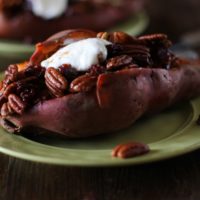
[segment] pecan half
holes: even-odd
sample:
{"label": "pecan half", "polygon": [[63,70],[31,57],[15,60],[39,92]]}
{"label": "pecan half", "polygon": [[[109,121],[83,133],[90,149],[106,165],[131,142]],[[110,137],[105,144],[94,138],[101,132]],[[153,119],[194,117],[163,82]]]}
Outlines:
{"label": "pecan half", "polygon": [[132,57],[131,57],[127,55],[120,55],[122,56],[117,56],[108,60],[106,67],[109,71],[110,70],[116,69],[123,66],[131,64],[133,60]]}
{"label": "pecan half", "polygon": [[92,88],[96,86],[97,76],[92,76],[87,74],[85,75],[80,76],[71,82],[70,87],[70,92],[87,92],[91,90]]}
{"label": "pecan half", "polygon": [[5,77],[2,83],[2,88],[5,88],[6,87],[11,83],[17,80],[18,73],[18,69],[17,65],[10,65],[5,72]]}
{"label": "pecan half", "polygon": [[15,82],[13,83],[12,83],[6,87],[4,91],[2,92],[2,96],[6,98],[8,98],[9,94],[14,93],[16,91],[17,87],[17,83]]}
{"label": "pecan half", "polygon": [[166,46],[164,47],[169,48],[172,44],[170,40],[169,42],[167,35],[163,34],[153,34],[149,35],[145,35],[138,38],[139,41],[143,43],[148,45],[148,44],[152,45],[150,44],[159,43],[164,45],[162,46]]}
{"label": "pecan half", "polygon": [[137,41],[138,41],[137,39],[123,32],[115,32],[111,33],[105,32],[99,32],[97,35],[98,38],[104,39],[109,41],[113,43],[123,44],[138,43]]}
{"label": "pecan half", "polygon": [[4,103],[1,108],[1,116],[4,117],[8,116],[10,114],[14,112],[12,110],[8,103]]}
{"label": "pecan half", "polygon": [[110,37],[110,41],[114,43],[124,44],[137,43],[137,39],[123,32],[113,32]]}
{"label": "pecan half", "polygon": [[16,95],[14,94],[10,94],[8,97],[8,103],[10,107],[14,112],[18,114],[22,114],[24,111],[26,107],[25,103]]}
{"label": "pecan half", "polygon": [[148,145],[136,142],[132,142],[125,144],[121,144],[117,146],[113,149],[112,154],[113,157],[128,158],[137,156],[145,154],[149,152],[150,150],[148,146]]}
{"label": "pecan half", "polygon": [[100,32],[97,34],[97,38],[100,38],[105,40],[109,40],[110,36],[111,35],[107,32]]}
{"label": "pecan half", "polygon": [[54,96],[59,97],[63,96],[68,86],[68,83],[66,79],[59,71],[54,68],[51,67],[47,69],[45,73],[45,81],[46,85],[50,91]]}

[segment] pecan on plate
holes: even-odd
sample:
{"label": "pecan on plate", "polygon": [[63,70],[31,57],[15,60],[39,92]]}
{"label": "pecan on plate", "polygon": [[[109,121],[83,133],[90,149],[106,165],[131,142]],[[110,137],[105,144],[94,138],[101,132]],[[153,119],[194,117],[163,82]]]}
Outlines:
{"label": "pecan on plate", "polygon": [[132,57],[131,57],[127,55],[119,55],[121,56],[117,56],[112,58],[108,60],[106,67],[108,70],[118,69],[120,67],[131,64],[133,60]]}
{"label": "pecan on plate", "polygon": [[87,92],[91,90],[92,88],[96,86],[97,76],[94,76],[86,74],[81,76],[80,76],[72,81],[70,85],[70,92]]}
{"label": "pecan on plate", "polygon": [[113,157],[125,158],[129,158],[145,154],[149,152],[150,150],[148,145],[136,142],[129,142],[131,143],[122,144],[118,145],[113,149],[112,154]]}
{"label": "pecan on plate", "polygon": [[64,94],[68,86],[68,83],[66,79],[59,71],[54,68],[51,67],[47,69],[45,73],[45,81],[46,85],[50,91],[52,95],[56,96],[57,97],[65,96],[64,95]]}

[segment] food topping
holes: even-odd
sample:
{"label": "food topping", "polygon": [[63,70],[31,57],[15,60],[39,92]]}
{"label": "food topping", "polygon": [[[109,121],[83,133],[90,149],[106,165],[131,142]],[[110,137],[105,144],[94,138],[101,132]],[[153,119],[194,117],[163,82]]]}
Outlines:
{"label": "food topping", "polygon": [[[68,38],[64,35],[59,35],[59,37],[51,38],[43,43],[38,44],[36,50],[30,60],[30,61],[21,65],[18,64],[9,66],[5,73],[5,77],[1,84],[0,97],[1,116],[5,116],[11,114],[21,114],[28,108],[41,101],[48,99],[61,97],[70,93],[89,92],[96,87],[98,76],[103,73],[113,73],[118,70],[138,68],[161,68],[168,69],[176,66],[177,58],[170,52],[169,48],[171,44],[166,35],[160,34],[149,35],[136,38],[121,32],[108,33],[104,32],[98,33],[96,37],[94,32],[89,32],[85,30],[80,31],[68,32]],[[124,155],[129,154],[134,149],[130,144],[130,151],[125,148],[119,151]],[[71,41],[66,43],[67,38]]]}
{"label": "food topping", "polygon": [[90,39],[85,39],[68,45],[60,49],[54,54],[49,58],[41,62],[41,66],[46,68],[51,67],[57,68],[62,65],[64,64],[68,64],[79,71],[84,71],[88,70],[92,65],[100,64],[98,63],[105,61],[107,57],[107,50],[106,45],[110,44],[111,43],[103,39],[95,38],[88,38]]}
{"label": "food topping", "polygon": [[33,13],[37,16],[41,17],[45,19],[52,19],[58,17],[64,13],[66,9],[68,4],[68,0],[34,0],[28,0],[28,2],[30,2],[32,10]]}

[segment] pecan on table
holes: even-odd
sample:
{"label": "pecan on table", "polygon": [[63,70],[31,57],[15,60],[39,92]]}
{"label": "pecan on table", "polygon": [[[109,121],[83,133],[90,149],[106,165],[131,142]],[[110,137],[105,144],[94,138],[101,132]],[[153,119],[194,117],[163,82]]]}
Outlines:
{"label": "pecan on table", "polygon": [[59,97],[64,96],[64,95],[66,91],[68,86],[68,82],[66,78],[57,70],[54,68],[51,67],[47,69],[45,73],[45,82],[48,89],[50,90],[51,94],[57,97]]}
{"label": "pecan on table", "polygon": [[74,93],[75,92],[87,92],[91,90],[92,88],[96,86],[97,76],[94,76],[86,74],[81,76],[80,76],[72,81],[70,85],[70,92]]}

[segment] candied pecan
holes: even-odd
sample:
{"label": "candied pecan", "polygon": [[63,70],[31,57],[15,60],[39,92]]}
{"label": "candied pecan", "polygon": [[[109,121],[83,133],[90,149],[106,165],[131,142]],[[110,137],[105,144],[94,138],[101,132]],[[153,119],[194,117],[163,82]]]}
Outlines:
{"label": "candied pecan", "polygon": [[138,43],[136,38],[133,37],[123,32],[115,32],[111,33],[109,41],[110,41],[114,43],[123,44]]}
{"label": "candied pecan", "polygon": [[127,54],[129,55],[133,55],[133,56],[138,54],[149,55],[150,57],[150,49],[147,47],[143,45],[134,44],[132,45],[123,45],[123,47],[121,53]]}
{"label": "candied pecan", "polygon": [[110,36],[111,35],[107,32],[100,32],[97,34],[97,38],[100,38],[105,40],[109,40]]}
{"label": "candied pecan", "polygon": [[13,113],[13,111],[11,107],[10,107],[8,103],[4,103],[1,108],[1,116],[4,117],[8,116],[9,114]]}
{"label": "candied pecan", "polygon": [[8,97],[8,103],[10,107],[14,112],[18,114],[22,114],[24,111],[26,107],[26,105],[18,96],[14,94],[10,94]]}
{"label": "candied pecan", "polygon": [[80,76],[72,81],[70,85],[70,92],[86,92],[90,91],[93,87],[95,87],[97,79],[97,76],[94,76],[86,74],[81,76]]}
{"label": "candied pecan", "polygon": [[119,55],[121,56],[117,56],[108,60],[106,67],[109,71],[110,70],[116,69],[123,66],[131,64],[133,60],[132,57],[131,57],[127,55]]}
{"label": "candied pecan", "polygon": [[50,91],[54,96],[59,97],[63,96],[68,86],[68,83],[66,79],[59,71],[54,68],[51,67],[47,69],[45,73],[45,81],[46,85]]}
{"label": "candied pecan", "polygon": [[5,72],[5,77],[2,83],[2,88],[5,88],[6,87],[11,83],[17,80],[18,73],[18,69],[17,65],[10,65]]}
{"label": "candied pecan", "polygon": [[163,34],[152,34],[150,35],[145,35],[138,38],[139,41],[143,43],[148,45],[157,44],[162,44],[164,47],[169,48],[172,44],[170,40],[169,41],[167,35]]}
{"label": "candied pecan", "polygon": [[113,157],[128,158],[137,156],[145,154],[149,152],[150,150],[148,146],[148,145],[136,142],[132,142],[125,144],[121,144],[117,146],[113,149],[112,154]]}
{"label": "candied pecan", "polygon": [[17,88],[17,83],[15,82],[13,83],[12,83],[6,87],[4,91],[3,90],[2,95],[6,98],[8,98],[9,94],[14,93],[15,93],[15,92]]}

